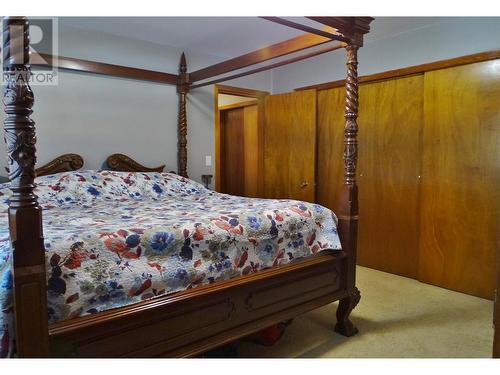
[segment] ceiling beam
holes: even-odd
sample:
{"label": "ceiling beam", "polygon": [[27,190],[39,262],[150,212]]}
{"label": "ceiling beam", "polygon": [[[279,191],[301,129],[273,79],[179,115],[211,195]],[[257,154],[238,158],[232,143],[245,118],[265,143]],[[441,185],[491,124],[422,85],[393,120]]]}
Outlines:
{"label": "ceiling beam", "polygon": [[293,63],[322,54],[336,50],[344,47],[344,44],[338,44],[330,46],[295,57],[262,67],[257,68],[240,73],[206,82],[204,82],[191,86],[191,89],[193,89],[210,85],[242,77],[248,75],[257,73],[279,67],[285,65]]}
{"label": "ceiling beam", "polygon": [[309,33],[318,35],[323,36],[329,38],[333,40],[337,40],[343,42],[347,42],[351,41],[349,39],[341,35],[335,34],[325,31],[321,30],[288,20],[283,18],[277,17],[259,17],[278,24],[280,24],[292,28],[304,31]]}
{"label": "ceiling beam", "polygon": [[191,83],[230,72],[236,70],[295,52],[315,46],[331,41],[331,39],[326,37],[313,34],[305,34],[246,54],[210,66],[191,73],[189,79]]}
{"label": "ceiling beam", "polygon": [[[175,85],[178,83],[178,75],[167,73],[136,68],[118,65],[104,63],[60,56],[55,56],[47,54],[40,54],[41,57],[47,62],[49,66],[59,69],[82,72],[100,74],[133,79],[149,81]],[[31,64],[37,66],[45,66],[42,64]]]}

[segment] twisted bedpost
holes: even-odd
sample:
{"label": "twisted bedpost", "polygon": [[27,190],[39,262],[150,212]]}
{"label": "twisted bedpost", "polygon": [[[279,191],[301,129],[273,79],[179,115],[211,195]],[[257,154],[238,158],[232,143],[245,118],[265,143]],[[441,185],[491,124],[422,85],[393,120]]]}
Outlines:
{"label": "twisted bedpost", "polygon": [[357,123],[358,111],[358,95],[357,52],[360,46],[354,43],[346,46],[347,58],[347,68],[345,110],[344,143],[344,182],[341,194],[341,202],[339,210],[339,233],[343,250],[347,255],[345,266],[347,275],[345,287],[348,295],[340,301],[337,313],[337,323],[334,330],[345,336],[351,336],[357,333],[357,329],[349,319],[350,313],[360,301],[360,293],[355,284],[357,241],[358,209],[358,188],[356,182],[356,169],[358,149],[357,139],[358,127]]}
{"label": "twisted bedpost", "polygon": [[29,62],[29,21],[23,17],[8,17],[3,19],[3,61],[4,91],[3,102],[5,106],[6,117],[4,123],[4,133],[7,150],[10,185],[13,194],[9,200],[9,225],[12,250],[12,262],[14,294],[16,341],[17,355],[23,357],[34,357],[45,356],[49,354],[45,264],[45,254],[42,229],[42,212],[34,193],[35,183],[36,142],[35,123],[31,118],[34,96],[29,84],[31,72]]}
{"label": "twisted bedpost", "polygon": [[187,172],[187,125],[186,106],[187,94],[189,90],[189,76],[187,72],[187,67],[185,55],[186,54],[182,53],[179,68],[179,81],[177,85],[177,91],[179,95],[178,131],[178,174],[184,177],[188,177]]}

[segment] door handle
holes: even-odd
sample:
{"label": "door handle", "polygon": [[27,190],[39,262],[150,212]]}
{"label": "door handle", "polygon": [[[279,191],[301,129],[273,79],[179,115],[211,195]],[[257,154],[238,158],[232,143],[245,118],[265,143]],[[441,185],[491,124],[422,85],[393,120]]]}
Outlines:
{"label": "door handle", "polygon": [[304,189],[310,184],[306,181],[302,181],[300,185],[301,188]]}

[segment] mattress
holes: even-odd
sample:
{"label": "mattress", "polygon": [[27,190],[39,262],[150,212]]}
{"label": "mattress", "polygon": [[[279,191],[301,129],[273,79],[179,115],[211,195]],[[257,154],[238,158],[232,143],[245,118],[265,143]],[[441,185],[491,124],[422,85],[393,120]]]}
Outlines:
{"label": "mattress", "polygon": [[[291,200],[277,200],[246,198],[217,193],[191,180],[169,173],[139,173],[100,171],[82,171],[61,173],[36,179],[39,202],[43,209],[43,227],[46,255],[47,277],[48,319],[52,323],[128,305],[159,296],[255,272],[265,268],[287,264],[295,259],[309,256],[324,250],[339,250],[340,244],[336,228],[337,220],[333,212],[317,204]],[[0,184],[0,302],[2,310],[0,317],[1,357],[12,354],[13,323],[12,278],[10,259],[11,249],[8,230],[7,203],[10,192],[6,184]]]}

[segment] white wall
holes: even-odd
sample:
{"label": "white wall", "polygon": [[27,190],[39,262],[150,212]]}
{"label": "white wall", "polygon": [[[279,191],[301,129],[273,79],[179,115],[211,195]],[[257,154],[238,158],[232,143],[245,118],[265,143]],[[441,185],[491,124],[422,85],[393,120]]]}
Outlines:
{"label": "white wall", "polygon": [[[363,75],[445,59],[496,49],[500,48],[500,17],[494,18],[490,17],[476,18],[445,18],[437,23],[418,29],[375,40],[367,39],[364,46],[359,50],[359,62],[358,73]],[[278,68],[273,71],[273,87],[274,93],[288,92],[303,86],[337,80],[345,78],[345,54],[343,50],[337,50],[320,56]],[[383,22],[383,18],[376,18],[371,25],[374,31],[377,27],[377,23]]]}
{"label": "white wall", "polygon": [[[37,146],[38,166],[63,153],[74,152],[79,153],[85,160],[85,169],[99,169],[106,157],[115,152],[122,152],[147,165],[167,164],[167,168],[176,169],[176,151],[177,95],[175,86],[83,73],[68,72],[60,71],[57,86],[33,86],[35,101],[33,118],[37,127]],[[175,73],[177,72],[181,51],[153,44],[134,41],[107,34],[65,27],[59,31],[59,55]],[[219,60],[211,56],[196,56],[188,53],[188,61],[194,69]],[[0,171],[6,164],[5,149],[2,141],[0,148]],[[196,136],[190,141],[197,142]]]}

